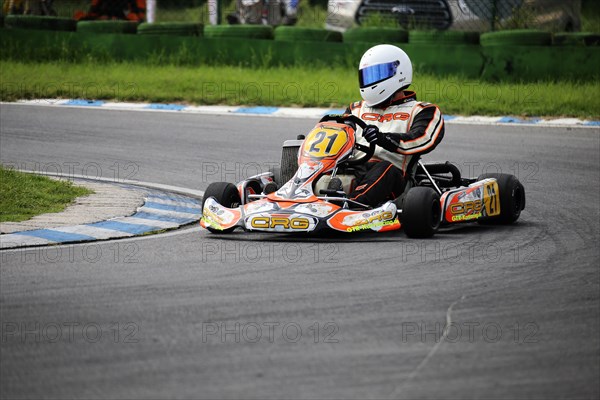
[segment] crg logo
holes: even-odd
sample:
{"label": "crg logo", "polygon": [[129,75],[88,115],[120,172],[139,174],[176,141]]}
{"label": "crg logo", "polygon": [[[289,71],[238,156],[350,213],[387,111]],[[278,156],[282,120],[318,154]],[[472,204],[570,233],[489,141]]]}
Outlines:
{"label": "crg logo", "polygon": [[368,224],[379,221],[385,221],[393,219],[395,217],[394,213],[393,213],[389,211],[384,211],[376,214],[375,215],[363,214],[364,219],[360,219],[355,225],[359,225]]}
{"label": "crg logo", "polygon": [[460,203],[450,204],[450,211],[452,215],[475,213],[476,214],[481,213],[483,206],[483,202],[480,200],[473,201],[469,201]]}
{"label": "crg logo", "polygon": [[281,227],[284,229],[301,230],[305,230],[309,228],[310,222],[307,218],[299,217],[290,218],[286,217],[254,217],[250,224],[252,228],[261,229],[274,229],[277,227]]}
{"label": "crg logo", "polygon": [[362,119],[366,121],[377,121],[382,123],[385,122],[389,122],[393,120],[398,120],[405,121],[410,118],[410,114],[402,112],[396,113],[389,113],[385,114],[371,113],[363,113],[361,116]]}

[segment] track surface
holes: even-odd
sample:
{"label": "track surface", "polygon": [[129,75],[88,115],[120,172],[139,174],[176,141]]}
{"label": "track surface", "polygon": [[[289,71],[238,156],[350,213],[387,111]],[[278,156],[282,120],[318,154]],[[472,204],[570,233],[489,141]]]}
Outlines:
{"label": "track surface", "polygon": [[[238,233],[222,239],[195,228],[181,233],[133,240],[0,253],[0,306],[2,326],[0,373],[1,397],[184,398],[592,398],[600,397],[599,290],[599,130],[586,129],[547,129],[520,127],[448,126],[442,146],[425,160],[453,160],[467,176],[500,170],[517,175],[527,188],[527,207],[517,225],[505,227],[471,226],[437,235],[433,241],[408,240],[403,234],[354,236],[326,242]],[[44,108],[1,105],[1,162],[30,169],[75,168],[74,173],[129,178],[200,189],[217,180],[234,180],[269,161],[277,161],[280,142],[310,129],[316,121]]]}

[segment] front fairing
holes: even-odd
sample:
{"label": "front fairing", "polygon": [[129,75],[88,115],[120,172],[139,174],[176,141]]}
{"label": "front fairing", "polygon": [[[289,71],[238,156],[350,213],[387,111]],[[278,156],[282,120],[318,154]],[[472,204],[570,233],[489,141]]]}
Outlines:
{"label": "front fairing", "polygon": [[[257,200],[251,201],[233,209],[222,206],[212,198],[206,201],[201,225],[216,230],[224,230],[233,227],[239,227],[251,231],[280,232],[314,232],[323,229],[331,229],[343,232],[355,232],[369,230],[381,232],[400,228],[395,203],[389,202],[375,209],[361,211],[345,209],[325,198],[319,198],[314,192],[314,185],[321,176],[332,171],[352,154],[356,140],[354,129],[347,125],[328,121],[317,124],[302,143],[298,155],[298,168],[294,176],[279,189]],[[244,185],[237,184],[241,192]]]}
{"label": "front fairing", "polygon": [[249,231],[258,231],[287,233],[314,232],[327,229],[348,233],[366,231],[382,232],[400,229],[400,223],[396,215],[397,211],[394,202],[388,202],[377,208],[369,210],[351,210],[342,208],[334,204],[320,200],[309,202],[272,201],[268,198],[261,199],[233,209],[222,206],[211,198],[205,203],[205,212],[200,224],[205,227],[209,226],[216,230],[224,230],[236,226]]}
{"label": "front fairing", "polygon": [[278,190],[268,197],[273,201],[288,201],[313,202],[317,199],[313,191],[314,184],[321,176],[334,170],[340,163],[348,158],[352,153],[356,139],[354,130],[348,125],[330,122],[323,122],[316,125],[307,136],[303,142],[298,153],[298,168],[294,176]]}

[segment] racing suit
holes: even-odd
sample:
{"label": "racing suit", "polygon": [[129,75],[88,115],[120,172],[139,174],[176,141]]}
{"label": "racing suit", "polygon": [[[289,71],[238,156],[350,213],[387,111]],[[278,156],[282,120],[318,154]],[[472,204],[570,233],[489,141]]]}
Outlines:
{"label": "racing suit", "polygon": [[[443,137],[445,131],[442,113],[436,105],[429,103],[417,101],[416,93],[412,91],[400,91],[382,108],[369,107],[363,101],[352,103],[345,112],[360,118],[368,124],[378,128],[375,152],[365,170],[358,173],[356,188],[350,193],[349,198],[374,207],[388,200],[393,200],[401,195],[405,187],[405,176],[418,160],[420,155],[430,152],[439,144]],[[357,141],[368,146],[370,144],[361,136],[357,136]]]}

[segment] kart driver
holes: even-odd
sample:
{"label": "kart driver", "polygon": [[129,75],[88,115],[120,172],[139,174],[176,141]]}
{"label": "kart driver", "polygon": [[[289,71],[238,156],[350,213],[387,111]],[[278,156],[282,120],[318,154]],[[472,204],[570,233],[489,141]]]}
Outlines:
{"label": "kart driver", "polygon": [[440,110],[436,105],[418,101],[415,92],[406,90],[412,83],[413,71],[411,61],[407,54],[395,45],[382,44],[371,48],[364,53],[359,63],[359,82],[362,101],[352,103],[346,111],[364,120],[368,125],[357,139],[362,144],[376,143],[375,154],[366,165],[366,170],[358,174],[356,187],[348,197],[354,200],[374,207],[386,201],[395,199],[403,193],[405,186],[405,177],[417,161],[420,155],[430,152],[439,144],[444,135],[444,121]]}

